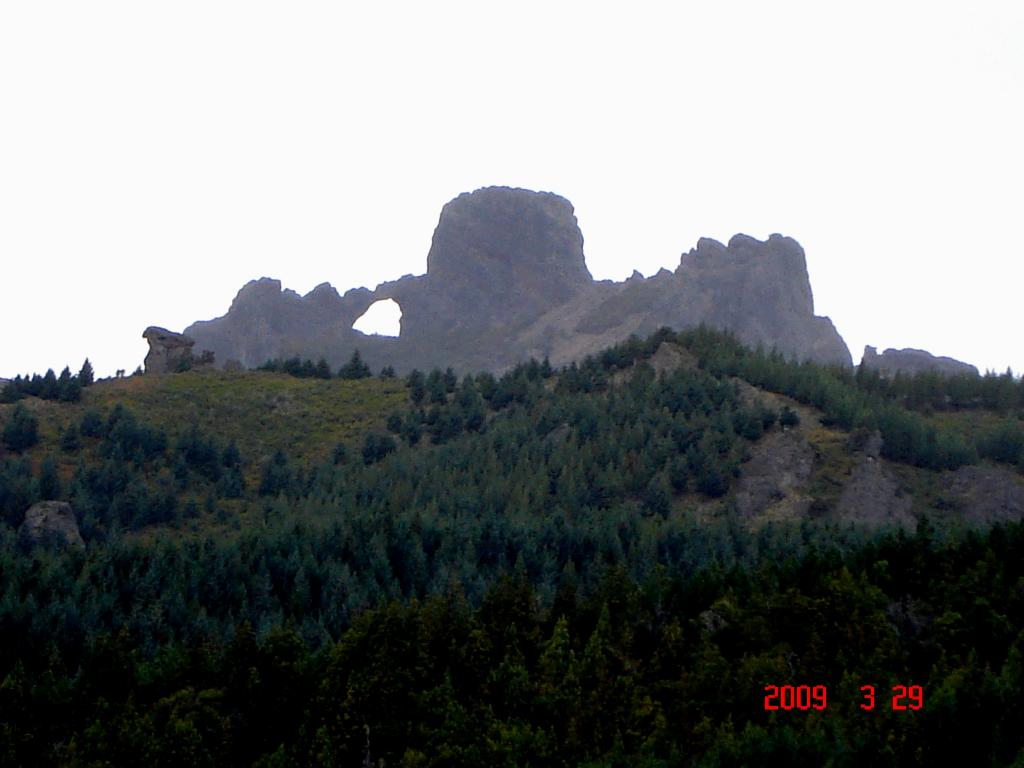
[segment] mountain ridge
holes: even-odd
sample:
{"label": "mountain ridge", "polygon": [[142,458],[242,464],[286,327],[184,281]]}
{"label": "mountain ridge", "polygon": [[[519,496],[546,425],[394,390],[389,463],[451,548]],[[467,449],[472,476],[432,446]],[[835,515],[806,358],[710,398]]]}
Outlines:
{"label": "mountain ridge", "polygon": [[[570,201],[553,193],[503,187],[487,187],[455,197],[443,207],[427,258],[427,272],[341,293],[325,282],[303,296],[266,277],[249,282],[239,291],[225,316],[192,324],[184,331],[203,349],[212,349],[221,365],[234,360],[249,368],[281,356],[324,357],[334,365],[342,363],[356,348],[373,367],[392,366],[401,371],[444,364],[459,370],[504,370],[532,356],[562,364],[600,350],[633,334],[645,335],[664,325],[679,330],[703,323],[734,332],[744,343],[774,347],[794,358],[852,366],[850,351],[829,318],[815,315],[804,251],[796,240],[776,234],[763,241],[738,233],[725,244],[703,237],[672,272],[665,268],[647,279],[636,272],[624,281],[594,280],[586,265],[582,236]],[[383,299],[392,299],[402,308],[402,334],[397,338],[362,334],[351,327],[370,306]]]}

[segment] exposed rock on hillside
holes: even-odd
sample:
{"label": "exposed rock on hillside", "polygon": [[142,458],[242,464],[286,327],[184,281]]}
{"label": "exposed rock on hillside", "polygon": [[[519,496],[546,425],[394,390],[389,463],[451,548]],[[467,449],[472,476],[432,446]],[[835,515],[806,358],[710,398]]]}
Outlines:
{"label": "exposed rock on hillside", "polygon": [[741,473],[736,492],[737,511],[745,518],[763,514],[771,508],[776,508],[780,517],[791,517],[803,515],[811,504],[811,498],[804,493],[814,466],[814,452],[801,430],[773,431],[752,446],[750,461],[741,466]]}
{"label": "exposed rock on hillside", "polygon": [[696,370],[699,366],[697,356],[677,344],[669,342],[662,342],[648,361],[656,374],[671,373],[681,368],[689,370]]}
{"label": "exposed rock on hillside", "polygon": [[26,512],[25,519],[18,531],[19,540],[26,546],[32,546],[37,544],[79,548],[86,546],[82,538],[71,506],[65,502],[53,501],[43,501],[35,504]]}
{"label": "exposed rock on hillside", "polygon": [[191,350],[195,343],[193,339],[185,335],[173,332],[160,327],[150,326],[144,331],[143,336],[148,342],[150,348],[144,362],[146,373],[153,374],[172,373],[178,371],[183,361],[191,358]]}
{"label": "exposed rock on hillside", "polygon": [[1002,523],[1021,519],[1024,515],[1024,481],[1014,472],[1004,467],[996,466],[978,465],[962,467],[951,473],[946,482],[947,498],[955,507],[963,512],[967,521],[978,524]]}
{"label": "exposed rock on hillside", "polygon": [[878,371],[884,377],[894,377],[897,373],[910,374],[932,371],[947,375],[967,374],[978,375],[978,369],[974,366],[952,358],[935,356],[925,351],[907,348],[898,350],[890,348],[879,354],[874,346],[866,346],[862,358],[861,365]]}
{"label": "exposed rock on hillside", "polygon": [[[389,365],[402,370],[450,365],[461,370],[504,369],[526,358],[548,356],[557,365],[600,350],[635,333],[644,334],[666,325],[678,329],[702,323],[731,330],[745,343],[773,346],[797,358],[851,365],[850,353],[828,318],[815,316],[803,249],[792,239],[773,234],[765,243],[739,234],[726,245],[704,238],[682,258],[678,268],[646,278],[637,273],[624,282],[594,281],[585,264],[582,237],[570,202],[554,194],[495,187],[461,195],[443,207],[428,256],[427,273],[381,284],[373,292],[362,287],[340,295],[325,283],[304,296],[281,288],[280,281],[264,278],[245,285],[224,317],[191,325],[186,332],[221,361],[237,360],[250,368],[278,356],[325,357],[337,367],[357,348],[374,369]],[[351,326],[375,301],[391,298],[402,308],[402,333],[398,339],[363,335]]]}
{"label": "exposed rock on hillside", "polygon": [[836,510],[837,518],[845,522],[853,522],[870,527],[880,527],[893,525],[912,527],[915,521],[911,513],[913,502],[912,497],[902,491],[896,478],[882,461],[866,454],[861,456],[839,498]]}

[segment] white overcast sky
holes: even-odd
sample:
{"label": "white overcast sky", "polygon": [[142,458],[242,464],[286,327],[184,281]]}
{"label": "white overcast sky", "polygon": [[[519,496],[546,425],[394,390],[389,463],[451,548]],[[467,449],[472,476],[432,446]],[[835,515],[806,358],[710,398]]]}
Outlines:
{"label": "white overcast sky", "polygon": [[140,334],[150,323],[180,330],[193,321],[222,315],[246,280],[271,275],[301,293],[326,280],[342,291],[422,271],[441,205],[463,191],[496,184],[558,192],[575,204],[589,267],[598,279],[674,268],[700,236],[788,234],[805,246],[817,313],[830,315],[858,361],[864,345],[924,348],[987,368],[1024,370],[1020,304],[1024,198],[1024,2],[830,2],[516,3],[122,2],[9,2],[0,8],[0,376],[78,365],[88,354],[101,375],[140,364],[147,348]]}

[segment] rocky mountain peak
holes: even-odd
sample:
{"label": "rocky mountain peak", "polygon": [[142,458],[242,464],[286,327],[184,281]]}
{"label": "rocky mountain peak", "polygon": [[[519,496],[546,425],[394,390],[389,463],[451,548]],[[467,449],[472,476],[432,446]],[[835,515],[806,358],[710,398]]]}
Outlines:
{"label": "rocky mountain peak", "polygon": [[282,292],[282,285],[280,280],[263,277],[248,282],[240,289],[232,303],[232,308],[240,308],[250,304],[255,304],[277,298]]}
{"label": "rocky mountain peak", "polygon": [[311,291],[304,296],[303,299],[314,303],[325,309],[338,308],[342,303],[342,299],[336,289],[330,283],[324,282],[314,287]]}
{"label": "rocky mountain peak", "polygon": [[737,234],[730,238],[727,246],[709,238],[701,238],[695,247],[682,256],[676,274],[688,281],[698,281],[709,288],[720,287],[733,293],[740,286],[744,295],[754,302],[766,302],[783,311],[812,316],[814,311],[813,300],[804,251],[797,241],[789,237],[773,233],[765,242],[744,234]]}
{"label": "rocky mountain peak", "polygon": [[507,309],[530,312],[564,302],[592,283],[592,277],[585,263],[583,241],[572,206],[567,199],[551,193],[504,187],[489,187],[460,195],[443,207],[427,259],[427,274],[431,289],[457,305],[472,307],[474,311],[490,311],[506,321]]}

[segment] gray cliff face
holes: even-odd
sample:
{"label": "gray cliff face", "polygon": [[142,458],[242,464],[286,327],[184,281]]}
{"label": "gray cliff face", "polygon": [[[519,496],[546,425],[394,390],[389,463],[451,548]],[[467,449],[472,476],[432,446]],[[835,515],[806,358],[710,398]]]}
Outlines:
{"label": "gray cliff face", "polygon": [[444,206],[427,259],[428,290],[449,309],[449,316],[465,313],[478,314],[476,325],[519,324],[551,307],[566,303],[593,282],[585,263],[582,238],[571,203],[556,195],[519,189],[488,188],[469,194],[463,194]]}
{"label": "gray cliff face", "polygon": [[979,372],[975,366],[947,357],[934,356],[926,351],[906,348],[898,350],[891,348],[885,350],[882,354],[878,354],[876,347],[866,345],[861,363],[864,367],[876,370],[884,377],[892,377],[899,373],[911,375],[926,372],[936,372],[948,376],[964,374],[978,376]]}
{"label": "gray cliff face", "polygon": [[226,365],[235,360],[246,367],[253,367],[273,358],[299,355],[304,357],[336,359],[346,347],[352,347],[359,333],[351,330],[351,326],[374,301],[372,293],[365,289],[350,291],[342,298],[334,288],[325,283],[318,286],[303,297],[291,290],[283,290],[280,281],[265,277],[248,283],[238,292],[226,316],[214,320],[197,322],[187,328],[186,333],[197,340],[203,348],[214,352],[216,360]]}
{"label": "gray cliff face", "polygon": [[763,242],[744,235],[736,235],[725,245],[704,237],[695,248],[683,255],[675,273],[664,270],[646,280],[635,275],[622,283],[597,283],[578,321],[568,326],[558,324],[557,314],[568,308],[555,309],[539,323],[554,330],[555,341],[533,337],[541,347],[548,345],[553,362],[565,362],[581,355],[597,351],[634,333],[644,335],[664,326],[681,329],[703,324],[732,331],[747,345],[775,347],[790,357],[851,366],[850,352],[829,319],[815,316],[804,251],[795,240],[775,234]]}
{"label": "gray cliff face", "polygon": [[[303,296],[282,288],[279,281],[265,278],[243,286],[225,317],[194,324],[185,330],[202,348],[214,351],[220,364],[235,360],[250,368],[278,356],[324,357],[337,367],[357,348],[373,368],[391,364],[400,371],[450,365],[459,370],[502,370],[532,356],[548,356],[559,365],[628,338],[631,333],[646,334],[666,325],[679,330],[702,323],[734,331],[745,344],[772,346],[795,358],[852,365],[849,351],[828,318],[815,316],[803,249],[792,239],[775,234],[764,242],[739,234],[726,245],[704,238],[682,258],[677,269],[645,278],[637,273],[624,282],[594,281],[585,264],[583,240],[570,202],[554,194],[495,187],[461,195],[444,206],[430,248],[427,273],[384,283],[374,290],[354,289],[341,296],[326,283]],[[393,298],[403,310],[401,338],[366,336],[351,326],[376,300]]]}

